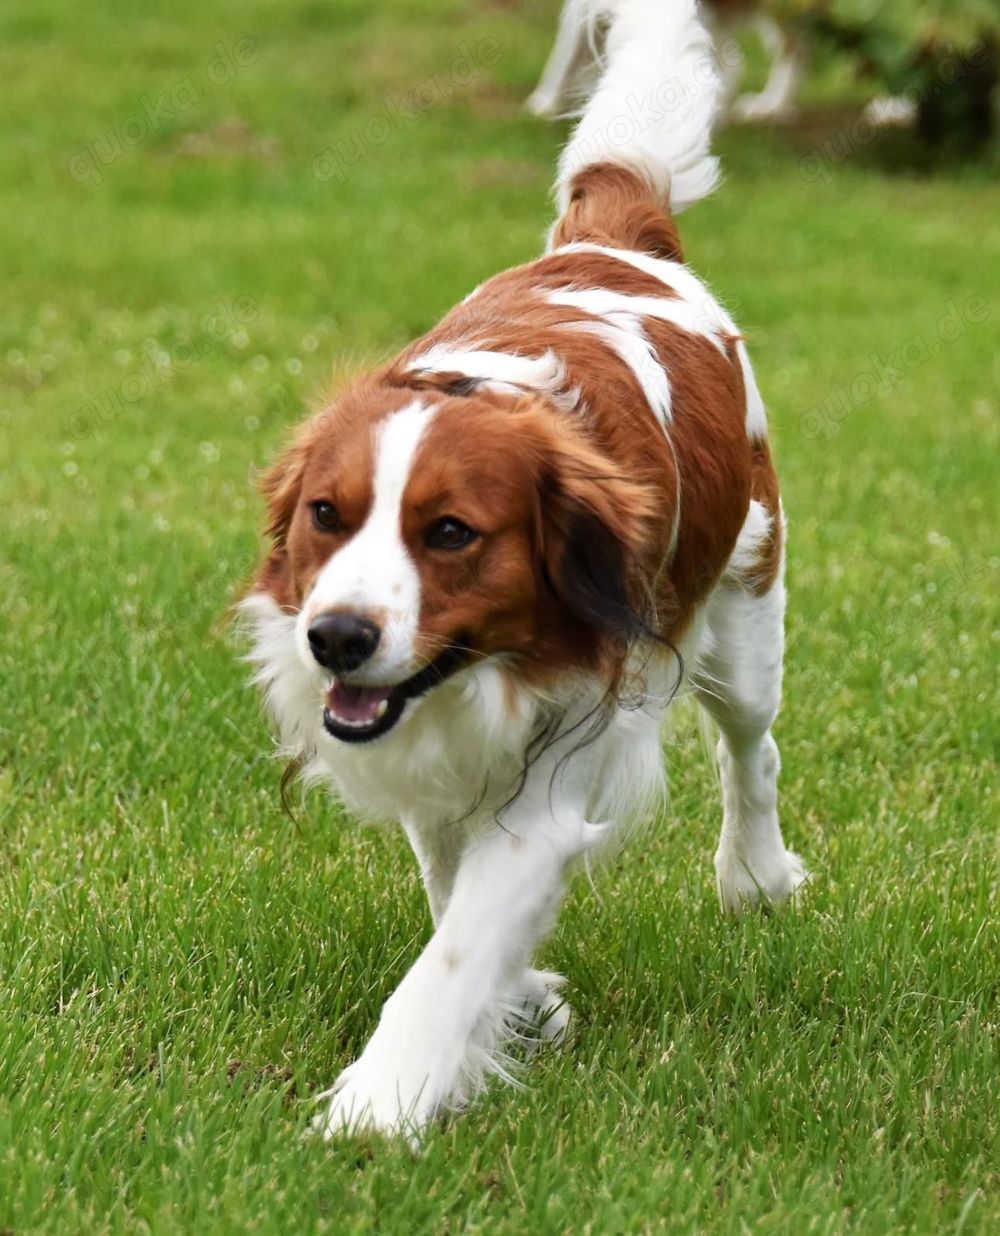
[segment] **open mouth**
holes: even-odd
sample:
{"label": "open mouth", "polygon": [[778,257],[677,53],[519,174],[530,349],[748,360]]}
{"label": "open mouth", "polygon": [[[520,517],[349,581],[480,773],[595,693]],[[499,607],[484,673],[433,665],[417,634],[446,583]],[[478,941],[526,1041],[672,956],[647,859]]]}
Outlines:
{"label": "open mouth", "polygon": [[408,700],[419,697],[440,683],[466,663],[470,653],[465,646],[452,645],[421,671],[401,683],[389,686],[357,686],[333,679],[327,692],[322,722],[328,734],[342,741],[358,743],[369,741],[389,732],[400,719]]}

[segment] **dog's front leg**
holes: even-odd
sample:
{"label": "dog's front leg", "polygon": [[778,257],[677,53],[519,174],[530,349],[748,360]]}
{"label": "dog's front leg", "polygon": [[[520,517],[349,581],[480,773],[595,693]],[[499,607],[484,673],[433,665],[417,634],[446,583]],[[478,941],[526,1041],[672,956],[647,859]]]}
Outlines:
{"label": "dog's front leg", "polygon": [[464,1099],[487,1075],[503,1027],[505,1012],[524,998],[519,986],[532,953],[553,920],[562,895],[568,861],[582,848],[586,828],[580,816],[563,808],[552,811],[545,794],[526,791],[499,824],[492,819],[471,835],[456,872],[453,888],[432,940],[384,1007],[378,1027],[361,1056],[345,1070],[333,1088],[329,1109],[317,1123],[327,1138],[343,1131],[371,1129],[386,1133],[415,1133],[439,1111]]}

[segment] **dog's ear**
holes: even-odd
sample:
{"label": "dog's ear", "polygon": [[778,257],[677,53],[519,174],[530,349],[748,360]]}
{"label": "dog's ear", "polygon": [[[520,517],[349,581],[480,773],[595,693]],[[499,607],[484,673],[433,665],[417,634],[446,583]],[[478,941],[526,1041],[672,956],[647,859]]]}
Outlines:
{"label": "dog's ear", "polygon": [[268,517],[266,533],[277,550],[285,547],[289,530],[300,496],[307,452],[304,441],[300,438],[292,444],[264,474],[261,480],[261,490],[267,503]]}
{"label": "dog's ear", "polygon": [[652,590],[643,565],[649,556],[650,531],[654,523],[654,497],[650,490],[624,476],[618,466],[584,437],[577,425],[555,411],[537,406],[517,410],[538,445],[538,551],[544,583],[565,610],[594,637],[598,656],[613,654],[617,660],[639,638],[653,635],[650,598]]}
{"label": "dog's ear", "polygon": [[304,434],[298,437],[263,475],[260,482],[260,488],[267,505],[267,523],[265,532],[271,543],[271,548],[255,575],[250,588],[250,592],[269,592],[282,607],[294,604],[294,584],[288,558],[287,539],[292,520],[300,498],[307,454],[307,443]]}

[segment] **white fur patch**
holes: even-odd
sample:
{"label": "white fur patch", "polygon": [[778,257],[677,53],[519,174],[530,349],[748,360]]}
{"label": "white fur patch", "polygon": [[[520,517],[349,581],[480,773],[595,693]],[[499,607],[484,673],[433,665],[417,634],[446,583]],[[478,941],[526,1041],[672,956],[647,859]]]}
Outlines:
{"label": "white fur patch", "polygon": [[253,640],[248,658],[255,668],[253,682],[263,690],[267,706],[278,724],[281,738],[281,755],[286,758],[304,758],[313,752],[321,724],[323,703],[328,677],[314,661],[310,665],[302,658],[296,635],[297,615],[284,611],[269,593],[253,593],[242,602],[240,611]]}
{"label": "white fur patch", "polygon": [[724,356],[726,352],[723,340],[718,332],[699,310],[683,299],[629,295],[598,288],[582,290],[567,288],[549,294],[550,303],[583,310],[597,316],[614,320],[625,315],[632,318],[651,317],[670,323],[690,333],[698,334],[710,341]]}
{"label": "white fur patch", "polygon": [[412,675],[419,668],[415,652],[420,616],[420,577],[402,538],[401,515],[403,498],[419,443],[435,412],[416,401],[384,421],[377,429],[372,506],[364,526],[325,565],[304,605],[296,627],[302,658],[312,661],[307,638],[308,627],[317,616],[332,609],[341,608],[384,617],[377,653],[365,664],[365,682],[369,685],[393,685]]}
{"label": "white fur patch", "polygon": [[740,339],[735,346],[743,377],[746,396],[746,429],[748,437],[752,440],[766,440],[768,436],[768,425],[765,407],[745,343]]}
{"label": "white fur patch", "polygon": [[[692,325],[685,328],[696,330],[708,337],[739,336],[740,332],[733,319],[699,278],[687,267],[681,263],[630,250],[579,242],[559,247],[557,253],[599,253],[623,262],[656,278],[686,302]],[[767,439],[766,412],[745,345],[741,339],[737,342],[736,349],[746,391],[746,430],[750,439]]]}
{"label": "white fur patch", "polygon": [[642,328],[640,320],[632,314],[618,313],[605,316],[605,321],[583,321],[566,323],[562,328],[593,335],[618,355],[630,369],[652,411],[663,426],[670,422],[672,411],[670,385],[665,371],[653,347]]}
{"label": "white fur patch", "polygon": [[741,583],[751,577],[759,564],[771,531],[772,519],[766,508],[757,499],[751,499],[746,518],[726,567],[724,575],[727,580]]}
{"label": "white fur patch", "polygon": [[561,213],[568,207],[574,175],[595,162],[609,161],[640,170],[677,213],[710,193],[720,177],[717,160],[710,153],[712,127],[719,99],[719,78],[713,45],[699,18],[696,0],[593,0],[588,4],[573,7],[567,21],[581,26],[598,13],[607,12],[612,17],[600,78],[561,157],[555,193]]}
{"label": "white fur patch", "polygon": [[566,369],[563,361],[550,350],[537,357],[486,349],[472,349],[450,344],[436,344],[409,363],[409,372],[457,373],[476,380],[493,390],[513,394],[537,392],[548,396],[556,406],[567,411],[573,410],[579,402],[579,391],[566,391]]}

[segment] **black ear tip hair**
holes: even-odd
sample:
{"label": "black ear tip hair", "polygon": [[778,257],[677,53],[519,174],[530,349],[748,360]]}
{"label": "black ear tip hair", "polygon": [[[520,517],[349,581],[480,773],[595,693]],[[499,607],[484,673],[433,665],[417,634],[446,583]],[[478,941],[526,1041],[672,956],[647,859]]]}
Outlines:
{"label": "black ear tip hair", "polygon": [[451,396],[458,397],[468,397],[476,392],[481,383],[481,379],[467,376],[462,376],[449,383],[445,389],[445,393]]}
{"label": "black ear tip hair", "polygon": [[548,580],[551,588],[573,614],[599,636],[622,642],[623,650],[643,639],[659,639],[658,634],[648,620],[637,609],[629,595],[628,581],[632,571],[627,550],[613,533],[597,516],[587,512],[576,512],[566,529],[563,553],[556,569],[557,578]]}

